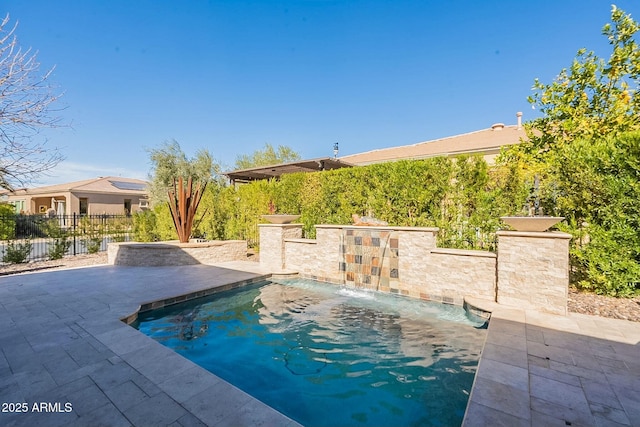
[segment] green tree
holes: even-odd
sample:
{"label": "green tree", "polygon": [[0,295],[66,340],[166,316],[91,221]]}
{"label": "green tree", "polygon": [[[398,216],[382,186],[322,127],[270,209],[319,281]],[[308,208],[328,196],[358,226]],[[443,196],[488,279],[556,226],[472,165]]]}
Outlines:
{"label": "green tree", "polygon": [[611,13],[612,22],[605,25],[601,32],[607,38],[612,50],[608,59],[602,59],[593,52],[584,48],[579,50],[571,66],[562,70],[552,83],[545,84],[536,79],[533,88],[534,92],[528,99],[532,106],[540,110],[543,116],[526,124],[527,135],[530,142],[524,146],[534,152],[547,152],[553,145],[567,143],[582,137],[601,137],[628,131],[640,129],[640,121],[636,120],[640,112],[640,97],[637,92],[640,81],[640,49],[634,37],[639,29],[638,23],[622,10],[613,5]]}
{"label": "green tree", "polygon": [[237,156],[235,164],[235,169],[247,169],[255,167],[279,164],[284,163],[293,162],[301,159],[300,155],[292,149],[286,146],[280,145],[276,149],[270,144],[266,142],[264,149],[256,151],[249,155],[246,154]]}
{"label": "green tree", "polygon": [[152,171],[149,177],[149,193],[152,206],[168,201],[168,190],[173,187],[174,180],[181,176],[186,180],[190,176],[197,180],[223,186],[225,181],[221,174],[221,166],[206,149],[199,150],[194,158],[188,158],[176,140],[164,142],[159,148],[148,149],[152,166]]}
{"label": "green tree", "polygon": [[508,148],[501,160],[508,165],[518,165],[519,175],[524,182],[531,182],[535,174],[541,179],[540,196],[546,213],[554,213],[567,218],[561,228],[574,236],[571,247],[572,283],[582,288],[609,295],[628,295],[636,291],[635,285],[640,279],[640,235],[637,218],[640,174],[638,142],[640,135],[628,132],[640,130],[640,95],[637,91],[640,83],[640,48],[635,38],[640,26],[625,12],[613,5],[611,13],[611,22],[601,30],[612,48],[608,59],[599,58],[594,52],[580,49],[570,68],[562,70],[552,84],[544,84],[536,79],[529,102],[544,114],[526,125],[528,142]]}

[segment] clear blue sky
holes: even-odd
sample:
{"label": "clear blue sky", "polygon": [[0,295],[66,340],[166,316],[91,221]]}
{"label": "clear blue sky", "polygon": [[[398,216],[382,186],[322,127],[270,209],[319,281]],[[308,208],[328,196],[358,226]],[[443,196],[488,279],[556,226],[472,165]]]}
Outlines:
{"label": "clear blue sky", "polygon": [[[517,111],[522,111],[526,122],[537,114],[526,101],[535,77],[549,84],[561,69],[570,65],[578,49],[585,47],[607,58],[610,50],[600,28],[610,20],[611,1],[580,0],[442,1],[367,0],[230,1],[126,0],[2,0],[0,12],[9,12],[12,22],[19,21],[17,33],[21,46],[36,49],[44,70],[56,65],[53,81],[64,91],[62,116],[73,128],[44,131],[50,145],[60,147],[67,159],[39,184],[50,184],[107,175],[146,178],[151,166],[147,150],[175,138],[190,157],[200,148],[207,148],[219,162],[231,168],[238,154],[249,154],[267,144],[289,146],[306,158],[332,156],[333,143],[340,143],[340,155],[417,142],[488,128],[494,122],[515,123]],[[640,20],[640,4],[635,0],[616,1],[616,5]]]}

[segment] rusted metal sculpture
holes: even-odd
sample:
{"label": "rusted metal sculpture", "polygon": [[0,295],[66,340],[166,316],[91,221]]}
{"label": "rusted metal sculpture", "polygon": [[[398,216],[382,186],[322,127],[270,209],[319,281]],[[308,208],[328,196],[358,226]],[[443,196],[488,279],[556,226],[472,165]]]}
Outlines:
{"label": "rusted metal sculpture", "polygon": [[196,211],[206,187],[206,183],[198,183],[194,191],[192,179],[193,178],[189,177],[185,188],[183,178],[180,176],[176,184],[175,178],[173,189],[168,191],[169,199],[169,206],[180,243],[187,243],[190,238]]}

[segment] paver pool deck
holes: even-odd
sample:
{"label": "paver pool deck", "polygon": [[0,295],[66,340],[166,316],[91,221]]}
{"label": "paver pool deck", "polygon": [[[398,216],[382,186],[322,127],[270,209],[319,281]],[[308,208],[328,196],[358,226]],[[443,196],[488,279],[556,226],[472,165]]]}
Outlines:
{"label": "paver pool deck", "polygon": [[[152,267],[98,266],[0,277],[0,403],[0,426],[294,426],[298,424],[120,321],[136,311],[140,305],[233,283],[260,279],[270,274],[253,262],[231,262],[214,266]],[[464,423],[465,426],[597,426],[640,425],[640,325],[636,323],[574,314],[562,317],[503,307],[481,301],[471,302],[493,312]]]}

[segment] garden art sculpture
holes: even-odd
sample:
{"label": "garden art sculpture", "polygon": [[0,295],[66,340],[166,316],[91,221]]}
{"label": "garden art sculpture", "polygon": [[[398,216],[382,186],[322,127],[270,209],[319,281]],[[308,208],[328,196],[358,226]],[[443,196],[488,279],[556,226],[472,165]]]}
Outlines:
{"label": "garden art sculpture", "polygon": [[204,191],[206,187],[206,183],[197,183],[194,192],[192,177],[188,178],[186,187],[185,188],[183,178],[180,176],[176,184],[175,178],[173,189],[168,191],[169,199],[169,206],[180,243],[188,243],[191,235],[194,220],[196,212]]}

